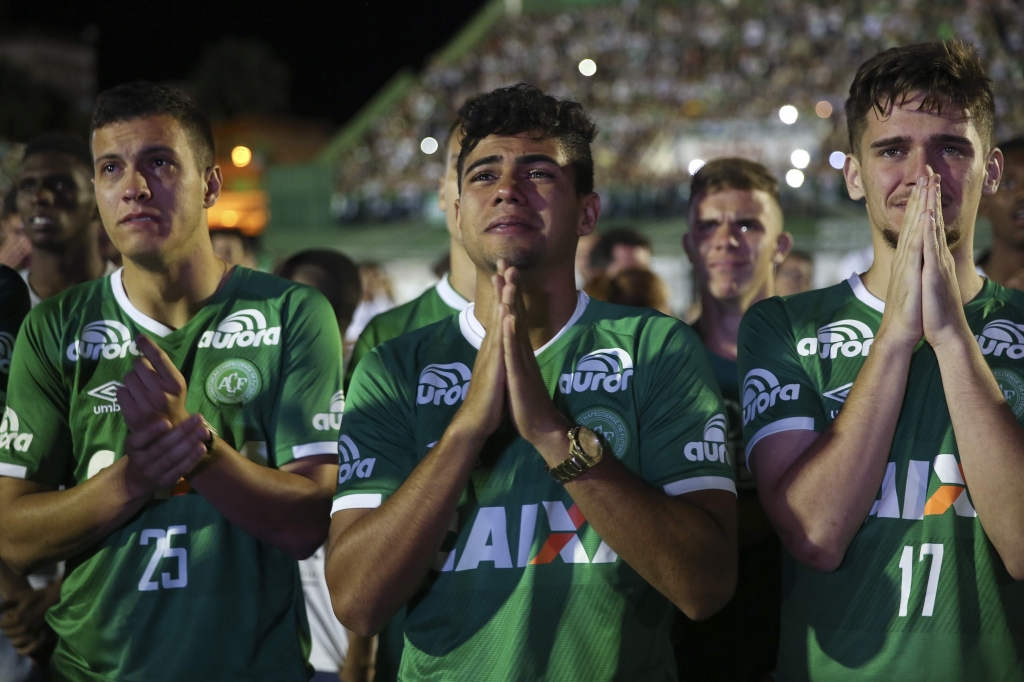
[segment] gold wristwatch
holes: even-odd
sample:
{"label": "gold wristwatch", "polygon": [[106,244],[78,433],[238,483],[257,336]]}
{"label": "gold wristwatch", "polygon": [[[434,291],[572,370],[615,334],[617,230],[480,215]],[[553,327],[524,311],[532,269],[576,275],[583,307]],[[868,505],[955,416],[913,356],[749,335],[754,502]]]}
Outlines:
{"label": "gold wristwatch", "polygon": [[564,484],[573,480],[601,462],[604,456],[604,445],[598,436],[591,430],[578,425],[569,430],[568,435],[570,445],[568,458],[556,466],[550,468],[545,466],[545,470],[560,483]]}

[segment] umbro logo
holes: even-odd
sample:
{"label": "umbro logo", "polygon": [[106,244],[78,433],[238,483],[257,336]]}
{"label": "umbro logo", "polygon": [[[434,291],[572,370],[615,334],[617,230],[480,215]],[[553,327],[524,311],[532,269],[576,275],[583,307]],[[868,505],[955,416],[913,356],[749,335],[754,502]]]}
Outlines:
{"label": "umbro logo", "polygon": [[823,397],[842,403],[844,403],[852,387],[853,383],[851,382],[846,384],[822,393]]}
{"label": "umbro logo", "polygon": [[800,340],[797,345],[797,350],[801,356],[810,356],[816,353],[823,359],[836,359],[841,352],[844,357],[868,356],[870,347],[874,341],[873,330],[866,324],[857,320],[848,319],[830,323],[818,329],[816,338],[805,338]]}
{"label": "umbro logo", "polygon": [[281,326],[268,327],[266,318],[263,313],[255,309],[244,309],[233,313],[222,320],[215,331],[207,331],[202,334],[198,348],[212,347],[218,349],[230,349],[236,346],[243,347],[275,346],[280,343]]}
{"label": "umbro logo", "polygon": [[89,391],[88,395],[108,403],[93,406],[94,414],[99,414],[120,412],[120,407],[117,401],[117,389],[124,386],[121,382],[115,381],[109,381]]}

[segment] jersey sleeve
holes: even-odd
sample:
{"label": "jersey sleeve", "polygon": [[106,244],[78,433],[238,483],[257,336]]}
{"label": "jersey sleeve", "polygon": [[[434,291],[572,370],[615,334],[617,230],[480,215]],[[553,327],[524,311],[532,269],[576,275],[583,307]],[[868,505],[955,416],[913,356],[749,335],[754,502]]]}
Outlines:
{"label": "jersey sleeve", "polygon": [[301,287],[291,294],[286,305],[285,318],[282,377],[273,437],[275,462],[277,468],[302,457],[337,453],[337,437],[344,400],[342,389],[342,350],[340,334],[332,308],[321,294],[308,287]]}
{"label": "jersey sleeve", "polygon": [[717,383],[700,341],[690,328],[670,318],[659,317],[652,320],[641,336],[636,375],[641,477],[673,497],[698,490],[719,489],[736,493],[735,474],[728,458],[726,439],[728,432],[726,409]]}
{"label": "jersey sleeve", "polygon": [[341,461],[338,486],[331,513],[354,508],[377,508],[389,496],[394,493],[412,472],[418,462],[414,432],[412,408],[414,397],[408,389],[403,390],[393,362],[386,362],[380,346],[365,356],[354,373],[339,442]]}
{"label": "jersey sleeve", "polygon": [[66,473],[72,468],[73,442],[69,425],[69,395],[60,373],[60,333],[56,326],[48,324],[46,313],[52,307],[44,304],[29,314],[16,341],[10,369],[7,404],[0,427],[0,475],[28,480],[56,487],[66,482]]}
{"label": "jersey sleeve", "polygon": [[802,364],[797,349],[797,343],[784,302],[779,298],[773,298],[758,303],[747,312],[741,324],[738,340],[738,357],[739,375],[742,379],[741,404],[746,459],[749,467],[750,453],[758,441],[769,435],[786,431],[803,430],[820,432],[826,427],[826,416],[815,385]]}
{"label": "jersey sleeve", "polygon": [[0,265],[0,412],[5,407],[7,387],[14,344],[21,326],[31,307],[30,297],[27,286],[18,273],[5,265]]}

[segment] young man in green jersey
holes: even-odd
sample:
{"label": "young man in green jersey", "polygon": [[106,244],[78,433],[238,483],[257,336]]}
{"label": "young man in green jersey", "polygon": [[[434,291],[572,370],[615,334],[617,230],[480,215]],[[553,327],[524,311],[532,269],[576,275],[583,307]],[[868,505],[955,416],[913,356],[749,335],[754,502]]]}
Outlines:
{"label": "young man in green jersey", "polygon": [[16,343],[5,422],[14,436],[0,452],[0,555],[22,573],[45,561],[68,560],[60,602],[47,616],[60,639],[50,666],[60,680],[307,680],[309,638],[296,558],[311,554],[323,540],[337,465],[337,433],[327,416],[342,384],[340,338],[328,302],[315,290],[240,267],[231,269],[213,254],[205,212],[217,200],[222,185],[208,122],[193,102],[170,88],[137,82],[102,93],[94,110],[92,140],[99,210],[111,239],[124,256],[124,269],[45,301],[29,314]]}
{"label": "young man in green jersey", "polygon": [[785,231],[777,179],[763,165],[741,158],[722,158],[707,162],[692,178],[687,232],[681,241],[694,270],[700,287],[701,315],[692,325],[704,344],[727,406],[729,427],[727,445],[737,478],[738,535],[739,553],[737,586],[734,598],[721,612],[701,624],[678,618],[676,656],[681,680],[721,679],[742,682],[757,679],[773,670],[778,644],[781,557],[779,541],[759,502],[755,484],[743,461],[739,379],[736,362],[738,329],[744,313],[754,304],[775,294],[775,268],[786,258],[793,244],[792,236]]}
{"label": "young man in green jersey", "polygon": [[992,245],[990,250],[978,259],[979,273],[1005,286],[1016,289],[1024,289],[1024,136],[999,143],[998,148],[1003,152],[1005,166],[998,190],[994,195],[983,197],[979,212],[990,221],[992,228]]}
{"label": "young man in green jersey", "polygon": [[980,197],[996,192],[1003,165],[1003,154],[991,144],[994,110],[991,86],[974,47],[950,41],[887,50],[860,66],[845,107],[851,146],[843,172],[852,199],[864,199],[872,233],[875,261],[869,270],[829,289],[762,301],[750,310],[741,324],[739,351],[747,461],[756,476],[760,497],[788,552],[782,616],[778,677],[787,680],[1020,680],[1024,674],[1024,515],[1024,310],[1024,296],[977,275],[973,258],[973,238]]}
{"label": "young man in green jersey", "polygon": [[730,598],[735,576],[735,484],[725,447],[725,409],[697,337],[687,326],[653,311],[595,302],[574,289],[575,240],[594,229],[600,210],[589,149],[597,129],[579,104],[550,97],[532,86],[520,85],[483,95],[467,105],[459,163],[458,231],[477,270],[476,303],[460,314],[378,346],[364,358],[353,379],[339,445],[343,461],[334,505],[327,573],[336,614],[343,623],[363,633],[374,633],[404,604],[409,603],[399,679],[559,680],[672,679],[676,674],[668,637],[673,602],[694,618],[708,617]]}

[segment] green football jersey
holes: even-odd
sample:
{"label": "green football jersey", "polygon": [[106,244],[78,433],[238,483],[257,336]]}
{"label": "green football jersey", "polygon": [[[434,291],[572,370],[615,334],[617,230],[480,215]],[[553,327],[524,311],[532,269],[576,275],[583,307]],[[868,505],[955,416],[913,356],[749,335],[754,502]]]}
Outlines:
{"label": "green football jersey", "polygon": [[[342,380],[340,338],[330,305],[316,290],[238,266],[211,300],[181,329],[173,330],[135,309],[122,286],[120,273],[75,287],[37,306],[26,320],[15,349],[9,404],[3,420],[7,447],[0,449],[0,474],[57,486],[79,485],[122,456],[127,431],[115,394],[138,353],[133,339],[145,333],[165,350],[188,382],[187,410],[202,413],[227,443],[258,464],[278,468],[304,456],[337,452]],[[147,504],[139,514],[82,555],[69,559],[60,602],[47,615],[60,640],[51,664],[58,680],[219,681],[308,680],[309,636],[297,562],[283,550],[264,544],[225,519],[209,502],[183,482]]]}
{"label": "green football jersey", "polygon": [[[427,582],[408,605],[400,680],[668,680],[676,677],[669,639],[673,605],[623,562],[595,532],[567,492],[545,471],[542,457],[512,431],[492,437],[482,452]],[[545,383],[561,412],[605,437],[610,451],[632,472],[670,496],[707,489],[736,490],[725,446],[726,422],[722,400],[698,338],[686,325],[653,311],[593,301],[580,292],[576,310],[567,325],[536,354]],[[342,460],[334,509],[375,508],[396,491],[443,433],[464,399],[484,330],[470,307],[460,314],[383,344],[364,358],[354,377],[339,445]]]}
{"label": "green football jersey", "polygon": [[[22,323],[31,308],[28,289],[18,272],[0,263],[0,412],[5,408],[7,385],[15,341]],[[0,442],[4,438],[0,434]]]}
{"label": "green football jersey", "polygon": [[[943,390],[942,378],[933,348],[922,341],[912,356],[904,399],[878,498],[836,572],[815,572],[786,555],[778,677],[785,680],[927,680],[931,682],[974,680],[1019,680],[1024,678],[1024,584],[1012,579],[979,522],[960,467],[958,447]],[[757,303],[744,318],[739,335],[739,365],[744,378],[742,401],[746,453],[766,435],[792,430],[822,431],[838,414],[868,354],[881,321],[884,303],[869,293],[857,275],[831,288]],[[980,294],[965,307],[966,318],[1015,416],[1024,417],[1024,295],[986,280]]]}
{"label": "green football jersey", "polygon": [[470,303],[451,287],[447,272],[438,283],[413,300],[373,317],[361,333],[355,345],[345,373],[345,390],[347,391],[356,367],[363,357],[379,344],[401,335],[434,323],[464,310]]}

